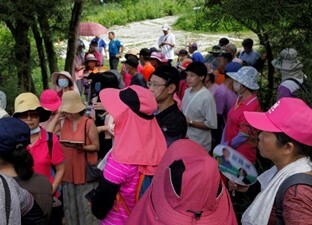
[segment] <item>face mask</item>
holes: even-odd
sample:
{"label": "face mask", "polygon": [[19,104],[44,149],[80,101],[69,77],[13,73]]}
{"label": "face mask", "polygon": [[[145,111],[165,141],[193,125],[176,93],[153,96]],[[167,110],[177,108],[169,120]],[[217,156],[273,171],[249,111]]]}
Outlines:
{"label": "face mask", "polygon": [[240,94],[242,91],[242,86],[239,82],[235,81],[234,80],[233,85],[234,91],[238,94]]}
{"label": "face mask", "polygon": [[38,127],[32,130],[31,131],[31,135],[36,134],[40,132],[40,128],[38,125]]}
{"label": "face mask", "polygon": [[68,79],[66,79],[60,78],[62,79],[58,79],[58,86],[62,88],[64,88],[68,87],[69,83]]}

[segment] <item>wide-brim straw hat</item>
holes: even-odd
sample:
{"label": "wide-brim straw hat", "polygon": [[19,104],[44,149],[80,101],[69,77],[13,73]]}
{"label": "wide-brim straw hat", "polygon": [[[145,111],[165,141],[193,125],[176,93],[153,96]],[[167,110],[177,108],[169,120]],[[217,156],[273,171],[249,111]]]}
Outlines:
{"label": "wide-brim straw hat", "polygon": [[60,111],[62,112],[71,113],[78,113],[86,109],[86,107],[83,103],[80,96],[78,92],[74,91],[67,91],[63,93],[62,98],[62,103],[60,107]]}
{"label": "wide-brim straw hat", "polygon": [[29,111],[33,111],[34,110],[39,111],[40,115],[39,117],[40,122],[43,122],[49,119],[51,112],[44,109],[40,104],[38,97],[32,93],[28,92],[26,92],[19,95],[15,98],[14,109],[13,117],[18,117],[19,114]]}
{"label": "wide-brim straw hat", "polygon": [[134,56],[138,59],[140,58],[138,56],[139,54],[137,50],[133,48],[134,49],[130,49],[125,55],[125,58],[128,59],[129,55],[133,55]]}

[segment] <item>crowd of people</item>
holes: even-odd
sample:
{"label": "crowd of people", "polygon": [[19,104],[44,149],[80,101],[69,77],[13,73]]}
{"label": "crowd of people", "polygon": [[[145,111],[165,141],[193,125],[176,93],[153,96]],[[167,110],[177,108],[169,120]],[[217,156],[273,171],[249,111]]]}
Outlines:
{"label": "crowd of people", "polygon": [[[52,88],[43,91],[39,97],[29,92],[20,93],[15,99],[12,116],[6,110],[6,94],[0,90],[0,200],[0,225],[44,225],[85,225],[162,224],[170,225],[205,224],[252,225],[275,224],[280,220],[285,224],[312,224],[312,185],[296,183],[284,192],[281,213],[274,198],[287,178],[299,174],[308,174],[312,180],[312,109],[295,94],[304,81],[303,64],[299,61],[297,50],[290,48],[283,49],[278,58],[270,62],[283,76],[277,91],[276,102],[267,112],[263,113],[257,96],[259,73],[267,58],[253,49],[253,40],[249,38],[242,41],[243,51],[238,53],[237,47],[226,38],[221,38],[206,56],[200,52],[197,43],[191,43],[183,49],[176,49],[175,36],[168,25],[164,24],[157,48],[148,46],[140,50],[130,49],[124,55],[125,47],[115,36],[114,32],[108,32],[109,43],[98,36],[91,40],[89,49],[86,53],[83,41],[78,41],[75,62],[75,75],[66,71],[54,72],[51,77]],[[257,149],[261,156],[270,160],[273,166],[259,176],[256,183],[246,186],[224,178],[218,168],[218,161],[212,157],[213,148],[220,144],[233,148],[252,163],[257,163]],[[238,201],[229,192],[239,192],[254,199],[241,218],[236,216],[233,202]],[[119,60],[125,56],[120,72]],[[103,62],[109,59],[109,69]]]}

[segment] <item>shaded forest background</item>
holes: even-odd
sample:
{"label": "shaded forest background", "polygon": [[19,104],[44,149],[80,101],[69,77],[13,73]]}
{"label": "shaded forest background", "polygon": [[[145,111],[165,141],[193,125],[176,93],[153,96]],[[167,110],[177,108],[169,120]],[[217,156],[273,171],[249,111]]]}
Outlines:
{"label": "shaded forest background", "polygon": [[[278,0],[269,1],[265,0],[194,0],[115,0],[59,0],[49,1],[31,0],[27,1],[17,0],[0,1],[0,89],[8,94],[8,106],[13,105],[13,100],[21,91],[30,91],[38,94],[41,90],[49,87],[50,74],[55,71],[65,70],[72,71],[78,30],[80,21],[92,21],[101,23],[107,27],[114,25],[122,25],[134,21],[157,18],[169,15],[180,15],[176,28],[192,31],[217,32],[239,32],[248,30],[253,32],[259,37],[259,42],[266,49],[268,62],[277,57],[279,52],[286,47],[292,47],[298,50],[300,58],[304,64],[304,71],[308,76],[312,76],[312,2],[308,0],[297,1],[289,0],[282,1]],[[268,106],[274,102],[274,90],[279,79],[270,63],[266,63],[266,67],[262,73],[266,80],[261,87],[260,96],[263,105]],[[65,61],[60,58],[56,43],[67,41],[67,51]]]}

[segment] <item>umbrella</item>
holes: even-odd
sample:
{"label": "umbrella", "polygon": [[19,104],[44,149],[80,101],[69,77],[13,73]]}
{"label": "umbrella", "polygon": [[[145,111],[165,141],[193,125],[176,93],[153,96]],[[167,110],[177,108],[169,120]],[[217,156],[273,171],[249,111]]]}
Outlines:
{"label": "umbrella", "polygon": [[82,36],[98,36],[102,34],[106,34],[108,30],[107,29],[107,28],[102,25],[98,23],[90,22],[81,22],[79,28],[79,35]]}

